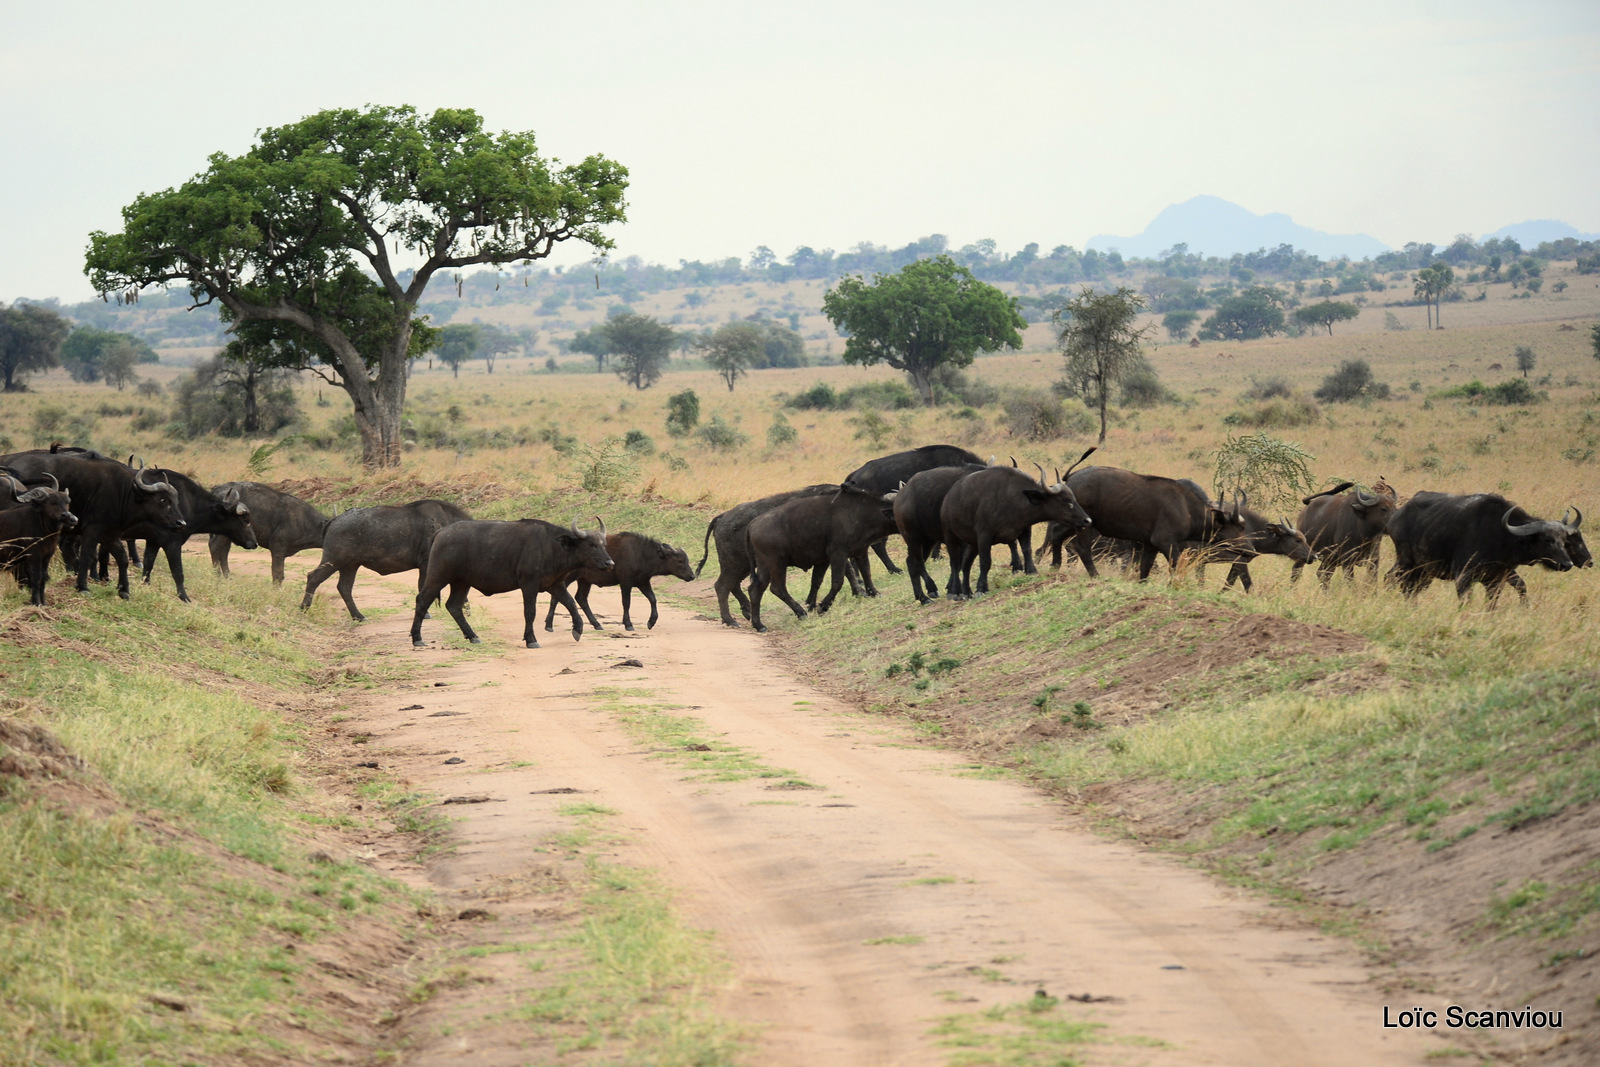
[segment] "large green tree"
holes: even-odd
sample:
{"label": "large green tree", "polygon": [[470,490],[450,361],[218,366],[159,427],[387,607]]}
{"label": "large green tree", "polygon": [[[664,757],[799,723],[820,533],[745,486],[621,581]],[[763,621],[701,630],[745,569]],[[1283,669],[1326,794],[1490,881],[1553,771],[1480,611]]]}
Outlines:
{"label": "large green tree", "polygon": [[1146,308],[1145,300],[1131,288],[1120,287],[1113,292],[1097,293],[1091,286],[1083,286],[1078,295],[1054,313],[1054,321],[1059,330],[1058,341],[1065,359],[1067,379],[1086,383],[1091,399],[1097,401],[1100,414],[1100,443],[1105,441],[1107,430],[1107,410],[1111,386],[1145,365],[1142,350],[1143,341],[1155,326],[1135,327],[1138,314]]}
{"label": "large green tree", "polygon": [[61,363],[75,381],[92,382],[99,380],[104,374],[103,362],[108,351],[120,343],[132,344],[136,353],[136,363],[158,362],[157,353],[144,341],[129,334],[79,324],[62,345],[60,355]]}
{"label": "large green tree", "polygon": [[1336,322],[1353,320],[1359,316],[1360,308],[1353,303],[1334,301],[1324,301],[1296,309],[1294,315],[1296,321],[1306,326],[1325,328],[1332,337],[1332,326]]}
{"label": "large green tree", "polygon": [[604,326],[615,373],[625,381],[641,390],[650,387],[659,379],[669,360],[671,351],[678,339],[676,331],[653,317],[627,312],[609,317]]}
{"label": "large green tree", "polygon": [[1016,299],[983,282],[945,254],[907,264],[898,274],[877,274],[870,283],[859,276],[847,276],[824,294],[823,312],[847,338],[843,361],[863,365],[883,363],[908,373],[926,405],[934,405],[933,376],[938,367],[968,367],[978,353],[1022,346],[1020,331],[1026,327]]}
{"label": "large green tree", "polygon": [[737,380],[763,357],[765,340],[763,327],[753,322],[742,321],[726,323],[713,332],[695,338],[695,346],[710,367],[722,377],[730,392],[734,390]]}
{"label": "large green tree", "polygon": [[47,307],[33,304],[17,303],[10,307],[0,306],[0,373],[3,377],[3,390],[9,392],[26,389],[23,379],[29,372],[45,370],[58,365],[60,350],[71,329],[71,323]]}
{"label": "large green tree", "polygon": [[1270,286],[1251,286],[1218,303],[1213,314],[1205,320],[1198,335],[1201,340],[1249,340],[1284,332],[1286,327],[1283,306],[1286,294]]}
{"label": "large green tree", "polygon": [[451,368],[453,377],[459,377],[459,367],[476,355],[480,344],[482,331],[479,324],[449,324],[439,330],[434,350],[439,360]]}
{"label": "large green tree", "polygon": [[398,465],[408,363],[431,344],[432,332],[415,310],[428,284],[442,271],[544,258],[560,243],[573,239],[602,250],[613,246],[601,227],[625,219],[626,168],[597,155],[565,168],[539,155],[531,132],[489,133],[472,109],[441,109],[424,118],[409,106],[326,110],[296,123],[263,131],[256,146],[240,157],[214,154],[207,169],[178,188],[141,196],[124,209],[122,233],[93,232],[85,269],[100,292],[185,282],[197,304],[218,302],[237,333],[248,332],[251,344],[276,344],[273,351],[297,359],[349,393],[368,468]]}

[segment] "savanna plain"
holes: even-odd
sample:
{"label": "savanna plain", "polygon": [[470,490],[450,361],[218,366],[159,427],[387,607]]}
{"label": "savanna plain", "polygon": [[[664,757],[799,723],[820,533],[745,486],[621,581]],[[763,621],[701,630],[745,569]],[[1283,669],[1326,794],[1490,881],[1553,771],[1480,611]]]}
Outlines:
{"label": "savanna plain", "polygon": [[[327,586],[308,612],[298,610],[308,552],[279,588],[238,548],[231,580],[212,575],[202,543],[188,546],[190,604],[177,601],[162,562],[126,603],[104,584],[78,595],[57,565],[43,609],[6,582],[0,615],[0,1063],[412,1062],[461,1032],[515,1031],[517,1062],[762,1063],[762,1032],[740,1016],[737,969],[646,851],[628,849],[627,813],[575,796],[530,848],[539,859],[474,915],[426,873],[452,864],[484,804],[450,806],[419,769],[445,742],[378,733],[365,724],[435,685],[507,686],[510,675],[553,675],[561,625],[542,650],[522,650],[505,618],[469,647],[439,612],[428,660],[412,655],[403,632],[408,575],[357,582],[372,621],[352,624]],[[738,634],[755,670],[784,669],[913,746],[957,754],[971,777],[1007,779],[1035,792],[1055,818],[1205,871],[1281,928],[1322,932],[1358,958],[1379,1003],[1561,1010],[1561,1031],[1451,1031],[1426,1055],[1482,1062],[1594,1063],[1600,1056],[1600,642],[1597,572],[1525,570],[1529,597],[1460,602],[1447,582],[1410,601],[1372,575],[1292,582],[1286,559],[1261,557],[1252,593],[1222,589],[1223,568],[1185,565],[1141,583],[1115,569],[1092,581],[1074,562],[1033,575],[998,573],[987,597],[918,607],[903,576],[877,574],[877,598],[842,597],[828,614],[798,621],[768,600],[769,635]],[[272,441],[165,435],[167,397],[39,374],[28,392],[0,395],[0,441],[8,451],[64,440],[187,472],[207,485],[247,478],[280,486],[327,510],[440,496],[485,519],[530,516],[641,531],[699,553],[708,520],[734,503],[843,476],[874,455],[944,441],[1029,467],[1066,468],[1096,439],[1097,424],[1038,434],[1006,403],[1063,375],[1049,323],[1036,323],[1020,351],[980,358],[967,371],[969,402],[827,410],[793,405],[816,386],[897,385],[893,372],[833,364],[751,372],[730,391],[713,372],[679,357],[654,388],[635,391],[578,355],[415,370],[407,406],[416,439],[400,471],[363,474],[341,393],[308,375],[295,384],[304,418]],[[1331,334],[1148,347],[1168,397],[1144,407],[1113,406],[1108,437],[1089,461],[1214,484],[1216,455],[1230,440],[1261,431],[1300,447],[1318,487],[1385,479],[1404,498],[1420,490],[1500,493],[1541,517],[1600,512],[1600,370],[1589,331],[1600,315],[1594,277],[1551,266],[1572,285],[1528,300],[1497,283],[1428,330],[1422,306],[1370,307]],[[921,1008],[922,1063],[1164,1062],[1161,1043],[1020,979],[1025,967],[995,956],[973,993]],[[786,786],[749,803],[788,804],[812,788],[778,744],[754,747],[622,673],[591,709],[637,749],[674,758],[684,780]],[[709,288],[700,305],[719,318],[761,303],[796,307],[802,334],[821,324],[819,284]],[[718,641],[714,556],[697,582],[657,586],[672,625]],[[1387,398],[1297,407],[1340,362],[1360,358],[1389,389]],[[666,397],[693,389],[710,434],[668,432]],[[1519,402],[1493,404],[1481,389],[1515,377],[1518,345],[1538,355]],[[168,386],[198,352],[166,348],[141,375]],[[1265,485],[1251,503],[1293,519],[1299,494]],[[483,306],[481,320],[512,328],[534,321],[525,307]],[[669,289],[633,303],[646,315],[678,311],[684,294]],[[576,649],[617,638],[616,611]],[[914,936],[889,933],[866,948],[899,952]],[[837,339],[810,342],[814,361],[836,355]],[[493,916],[516,911],[515,935]]]}

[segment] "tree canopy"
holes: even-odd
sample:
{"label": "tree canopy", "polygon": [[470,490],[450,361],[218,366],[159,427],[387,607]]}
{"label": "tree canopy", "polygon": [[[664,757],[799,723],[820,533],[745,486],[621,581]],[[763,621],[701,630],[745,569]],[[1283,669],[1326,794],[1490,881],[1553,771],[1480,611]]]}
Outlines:
{"label": "tree canopy", "polygon": [[1197,337],[1203,340],[1249,340],[1284,332],[1286,327],[1283,309],[1284,293],[1271,286],[1251,286],[1219,302],[1213,314],[1205,320]]}
{"label": "tree canopy", "polygon": [[3,376],[3,390],[9,392],[25,389],[24,379],[27,373],[46,370],[59,364],[59,354],[72,326],[67,320],[49,308],[33,304],[19,303],[9,307],[0,306],[0,372]]}
{"label": "tree canopy", "polygon": [[640,390],[650,387],[659,379],[667,364],[672,349],[678,340],[676,332],[653,317],[626,312],[608,319],[603,328],[611,352],[614,372],[622,379]]}
{"label": "tree canopy", "polygon": [[[62,364],[75,381],[94,382],[104,377],[104,362],[110,350],[119,345],[130,346],[136,363],[158,362],[158,356],[148,343],[132,335],[80,324],[71,333],[61,347],[60,358]],[[126,358],[119,353],[115,361],[120,364]]]}
{"label": "tree canopy", "polygon": [[[491,134],[471,109],[441,109],[424,118],[413,107],[374,107],[322,111],[293,124],[265,130],[243,156],[212,155],[207,169],[177,188],[140,196],[124,209],[122,233],[92,233],[85,271],[101,293],[185,282],[197,304],[219,302],[236,333],[248,329],[251,341],[326,376],[350,395],[368,467],[395,466],[401,458],[401,423],[409,359],[427,350],[434,338],[415,306],[440,271],[545,258],[559,243],[574,239],[603,250],[613,246],[601,227],[625,219],[626,168],[597,155],[565,168],[539,155],[532,132]],[[417,264],[408,277],[401,265]]]}
{"label": "tree canopy", "polygon": [[1021,334],[1027,323],[1018,312],[1018,301],[995,287],[975,279],[969,270],[944,254],[910,263],[896,274],[876,274],[871,284],[857,276],[844,277],[823,295],[823,313],[847,337],[844,362],[869,366],[881,362],[908,373],[926,405],[934,405],[932,377],[936,367],[968,367],[978,353],[1021,347]]}
{"label": "tree canopy", "polygon": [[1105,441],[1107,430],[1107,411],[1111,386],[1146,364],[1142,352],[1142,342],[1154,326],[1135,327],[1134,322],[1146,305],[1142,296],[1126,286],[1102,295],[1089,286],[1084,286],[1078,295],[1055,313],[1054,320],[1059,330],[1058,341],[1065,359],[1068,379],[1084,383],[1086,393],[1097,402],[1100,414],[1100,443]]}
{"label": "tree canopy", "polygon": [[744,376],[753,365],[764,356],[765,337],[763,328],[752,321],[725,323],[714,332],[696,338],[695,346],[710,367],[722,377],[731,393],[739,377]]}
{"label": "tree canopy", "polygon": [[481,341],[482,328],[477,324],[453,324],[441,327],[433,350],[439,360],[451,368],[453,377],[459,377],[460,366],[475,356]]}
{"label": "tree canopy", "polygon": [[1325,301],[1295,309],[1294,316],[1296,321],[1308,326],[1325,328],[1332,337],[1332,326],[1336,322],[1353,320],[1359,316],[1360,310],[1354,303],[1332,301]]}
{"label": "tree canopy", "polygon": [[1414,277],[1414,295],[1429,308],[1429,328],[1436,328],[1442,325],[1439,316],[1439,299],[1454,285],[1454,272],[1443,259],[1435,261],[1432,267],[1421,269]]}

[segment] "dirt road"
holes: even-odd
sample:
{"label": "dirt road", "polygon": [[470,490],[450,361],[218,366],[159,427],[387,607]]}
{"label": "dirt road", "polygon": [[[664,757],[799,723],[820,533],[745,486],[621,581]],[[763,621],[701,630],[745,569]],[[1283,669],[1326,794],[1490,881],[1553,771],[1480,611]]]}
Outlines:
{"label": "dirt road", "polygon": [[[950,1053],[928,1033],[940,1016],[1026,1000],[1038,991],[1098,999],[1073,1013],[1105,1024],[1108,1043],[1082,1051],[1092,1062],[1244,1065],[1417,1063],[1438,1041],[1382,1028],[1384,1001],[1352,951],[1177,863],[1090,834],[1060,805],[1015,782],[980,776],[959,755],[921,743],[902,725],[844,707],[779,666],[763,637],[726,628],[664,603],[656,630],[623,638],[615,591],[595,590],[594,603],[608,629],[576,643],[558,627],[539,650],[522,649],[519,597],[474,598],[474,618],[492,655],[463,656],[448,618],[425,623],[428,650],[409,650],[407,611],[376,618],[360,629],[370,647],[417,658],[426,666],[418,684],[350,709],[354,722],[414,786],[444,795],[489,794],[494,802],[456,807],[460,848],[423,871],[394,867],[463,903],[530,870],[533,845],[571,826],[556,810],[574,798],[543,790],[572,789],[620,813],[621,861],[659,871],[689,923],[712,930],[735,970],[722,1010],[760,1028],[752,1063],[798,1067],[945,1063]],[[775,790],[769,777],[722,783],[685,779],[685,768],[629,736],[603,707],[618,686],[704,723],[704,734],[735,745],[819,788]],[[408,1064],[519,1064],[517,1027],[486,1019],[516,996],[514,967],[490,961],[497,984],[439,999],[412,1021]],[[400,607],[415,586],[363,573],[358,593],[363,605]]]}

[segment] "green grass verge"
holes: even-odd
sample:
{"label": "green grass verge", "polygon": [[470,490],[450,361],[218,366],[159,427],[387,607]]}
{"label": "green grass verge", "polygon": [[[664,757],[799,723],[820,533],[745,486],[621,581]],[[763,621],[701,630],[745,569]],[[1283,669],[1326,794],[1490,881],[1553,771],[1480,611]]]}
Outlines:
{"label": "green grass verge", "polygon": [[88,767],[65,778],[0,773],[0,1047],[10,1063],[188,1062],[274,1052],[293,1058],[297,1044],[284,1018],[316,1021],[319,1008],[299,998],[300,963],[290,946],[336,933],[353,921],[413,922],[416,903],[407,891],[357,865],[312,856],[296,833],[307,822],[327,822],[303,776],[304,725],[282,713],[319,687],[371,684],[374,676],[346,660],[322,610],[302,616],[291,593],[248,578],[225,582],[194,573],[189,584],[196,603],[183,605],[165,588],[136,588],[129,603],[102,587],[80,596],[64,581],[52,582],[50,607],[37,613],[9,589],[0,594],[0,670],[7,698],[0,716],[44,726]]}

